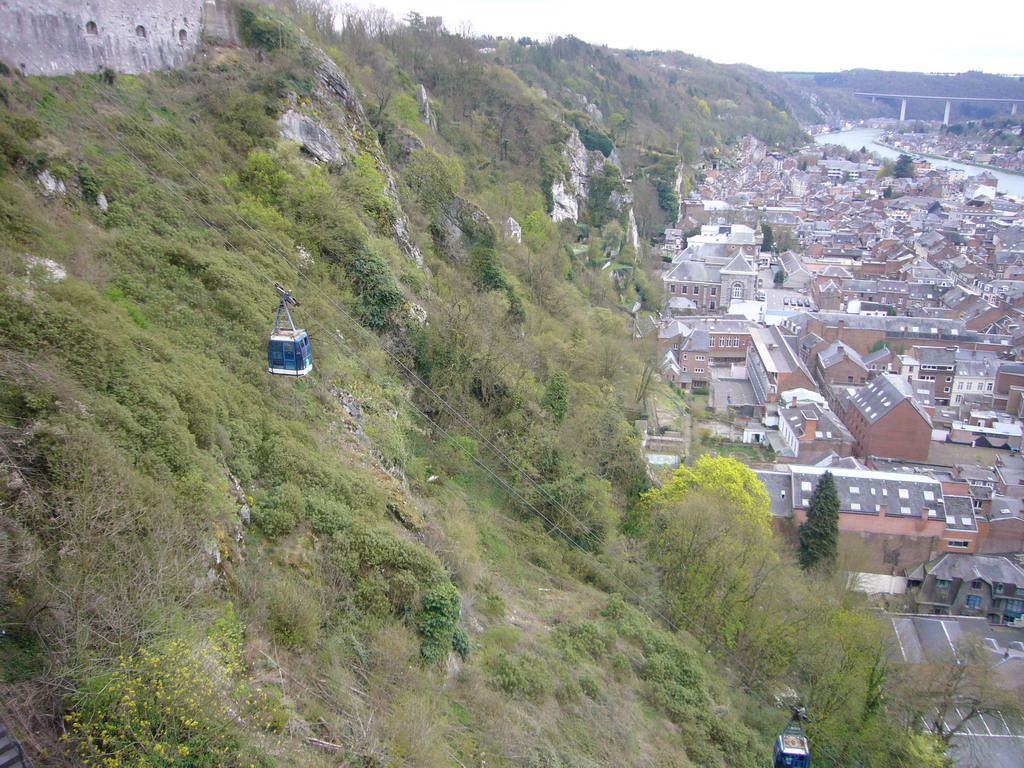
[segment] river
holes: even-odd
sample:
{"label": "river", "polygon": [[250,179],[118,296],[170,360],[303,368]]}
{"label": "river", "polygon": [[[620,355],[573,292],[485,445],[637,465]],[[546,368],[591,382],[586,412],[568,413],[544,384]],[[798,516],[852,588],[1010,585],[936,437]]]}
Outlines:
{"label": "river", "polygon": [[[900,153],[886,147],[873,143],[884,131],[870,128],[860,128],[842,132],[816,135],[814,142],[824,144],[837,144],[853,150],[858,150],[863,146],[885,158],[896,159]],[[963,170],[970,176],[977,175],[986,169],[998,179],[998,190],[1019,197],[1024,197],[1024,176],[1006,173],[998,170],[982,168],[945,159],[927,158],[935,168],[949,167]]]}

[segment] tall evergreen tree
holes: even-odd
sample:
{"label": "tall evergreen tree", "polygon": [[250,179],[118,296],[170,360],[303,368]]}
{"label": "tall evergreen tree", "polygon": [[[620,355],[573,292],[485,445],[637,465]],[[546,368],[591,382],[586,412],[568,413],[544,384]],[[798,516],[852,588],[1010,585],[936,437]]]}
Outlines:
{"label": "tall evergreen tree", "polygon": [[831,472],[826,472],[818,482],[811,498],[807,519],[799,528],[799,560],[801,568],[805,570],[820,568],[830,572],[834,569],[838,553],[838,528],[840,503],[834,478]]}
{"label": "tall evergreen tree", "polygon": [[915,170],[913,160],[908,154],[901,154],[894,166],[894,175],[898,178],[915,178]]}
{"label": "tall evergreen tree", "polygon": [[548,384],[540,404],[541,408],[549,412],[556,424],[561,424],[564,419],[569,407],[569,381],[567,373],[561,369],[553,374]]}

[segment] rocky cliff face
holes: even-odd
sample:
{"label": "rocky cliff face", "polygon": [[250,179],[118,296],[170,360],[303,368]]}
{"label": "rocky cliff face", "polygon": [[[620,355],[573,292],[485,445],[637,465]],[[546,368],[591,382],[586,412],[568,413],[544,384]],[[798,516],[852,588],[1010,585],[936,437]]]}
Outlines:
{"label": "rocky cliff face", "polygon": [[591,171],[591,159],[581,140],[577,130],[573,129],[561,154],[566,161],[568,170],[564,179],[558,179],[553,183],[552,192],[555,204],[552,216],[555,221],[567,219],[577,221],[579,217],[579,206],[586,201],[589,190],[589,179]]}
{"label": "rocky cliff face", "polygon": [[607,161],[600,152],[588,152],[582,142],[578,131],[574,128],[571,132],[562,153],[567,165],[567,171],[563,178],[555,179],[552,185],[552,195],[554,202],[552,217],[556,222],[567,219],[578,221],[580,206],[585,204],[588,198],[591,175],[601,169]]}
{"label": "rocky cliff face", "polygon": [[[563,176],[553,181],[551,190],[553,202],[552,219],[557,222],[565,220],[579,221],[581,209],[586,205],[590,195],[591,180],[595,175],[603,172],[607,164],[613,166],[622,173],[617,153],[614,149],[607,159],[600,151],[588,151],[583,144],[578,131],[574,128],[571,132],[562,153],[567,169]],[[627,233],[628,242],[639,250],[640,240],[632,205],[632,193],[625,187],[611,191],[608,200],[608,207],[618,215],[628,212]]]}
{"label": "rocky cliff face", "polygon": [[435,242],[440,250],[450,258],[461,262],[467,260],[470,244],[468,240],[470,234],[492,226],[489,216],[476,205],[460,197],[456,196],[439,216],[433,231]]}
{"label": "rocky cliff face", "polygon": [[404,255],[422,268],[425,260],[411,236],[408,218],[401,207],[394,175],[379,145],[375,142],[359,141],[359,136],[374,135],[362,106],[353,87],[333,62],[318,51],[311,51],[317,56],[315,100],[320,110],[319,118],[315,118],[294,109],[287,110],[279,119],[278,124],[283,136],[301,143],[305,151],[319,161],[349,164],[360,148],[371,153],[384,181],[385,193],[396,212],[390,224],[391,236]]}
{"label": "rocky cliff face", "polygon": [[433,131],[437,131],[437,122],[431,108],[429,97],[424,86],[421,84],[418,89],[417,94],[417,100],[419,107],[421,121]]}
{"label": "rocky cliff face", "polygon": [[300,143],[305,151],[318,161],[340,163],[345,160],[345,156],[341,148],[327,127],[320,121],[293,108],[286,111],[278,118],[278,125],[281,133],[284,138]]}

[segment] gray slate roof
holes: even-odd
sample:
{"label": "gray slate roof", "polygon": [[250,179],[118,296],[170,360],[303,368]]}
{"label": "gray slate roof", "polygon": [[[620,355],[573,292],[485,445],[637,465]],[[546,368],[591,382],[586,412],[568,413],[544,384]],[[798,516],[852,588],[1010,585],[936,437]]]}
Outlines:
{"label": "gray slate roof", "polygon": [[866,385],[860,388],[850,401],[850,406],[858,409],[870,424],[874,424],[889,413],[905,400],[909,400],[918,413],[931,425],[931,419],[914,397],[910,384],[895,374],[882,373]]}
{"label": "gray slate roof", "polygon": [[921,579],[926,573],[938,579],[971,581],[972,580],[981,580],[991,584],[1001,583],[1024,587],[1024,570],[1008,558],[1000,556],[966,554],[967,553],[945,553],[931,567],[923,566],[909,576],[913,579]]}
{"label": "gray slate roof", "polygon": [[841,362],[845,359],[849,359],[857,365],[867,371],[867,366],[859,353],[847,344],[840,341],[836,341],[823,348],[818,354],[819,363],[825,370]]}

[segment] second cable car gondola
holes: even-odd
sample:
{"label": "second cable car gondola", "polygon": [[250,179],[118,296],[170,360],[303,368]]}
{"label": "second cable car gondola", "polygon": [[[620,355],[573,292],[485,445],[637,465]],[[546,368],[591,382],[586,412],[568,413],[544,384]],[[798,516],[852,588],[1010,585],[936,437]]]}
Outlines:
{"label": "second cable car gondola", "polygon": [[306,376],[312,369],[312,360],[309,339],[305,329],[296,328],[290,313],[289,305],[299,307],[300,303],[286,290],[278,284],[274,284],[280,298],[268,346],[268,372],[272,374],[292,376]]}
{"label": "second cable car gondola", "polygon": [[810,768],[810,752],[807,738],[800,723],[808,721],[805,708],[791,705],[792,716],[788,724],[777,737],[773,751],[773,768]]}

